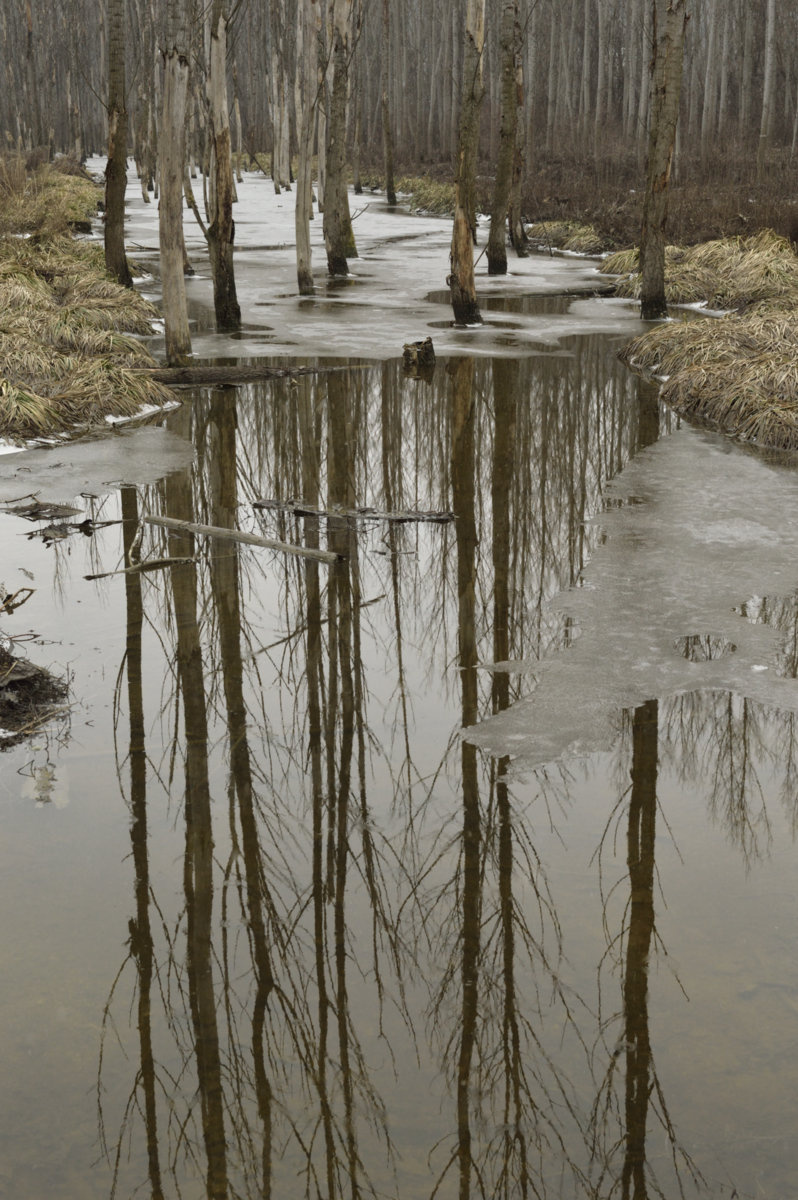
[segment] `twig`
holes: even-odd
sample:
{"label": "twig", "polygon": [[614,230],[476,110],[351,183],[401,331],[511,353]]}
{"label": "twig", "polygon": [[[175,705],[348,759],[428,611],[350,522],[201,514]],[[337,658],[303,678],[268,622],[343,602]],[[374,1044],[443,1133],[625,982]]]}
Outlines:
{"label": "twig", "polygon": [[104,579],[112,576],[123,575],[130,575],[167,568],[178,565],[186,565],[195,563],[196,559],[189,557],[173,557],[171,558],[151,559],[117,570],[95,574],[85,575],[84,579],[90,581]]}

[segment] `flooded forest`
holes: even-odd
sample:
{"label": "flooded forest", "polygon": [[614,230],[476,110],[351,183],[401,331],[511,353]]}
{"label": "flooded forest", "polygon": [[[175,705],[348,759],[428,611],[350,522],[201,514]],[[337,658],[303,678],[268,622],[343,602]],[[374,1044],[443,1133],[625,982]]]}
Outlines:
{"label": "flooded forest", "polygon": [[[789,254],[790,174],[798,124],[798,5],[767,0],[505,0],[272,0],[264,2],[25,0],[2,15],[6,87],[0,93],[0,417],[0,1200],[534,1200],[798,1200],[798,478],[795,454],[731,438],[671,405],[658,372],[627,366],[629,339],[728,320],[705,303],[669,302],[667,321],[643,321],[639,300],[602,269],[604,249],[564,250],[550,222],[589,223],[607,252],[639,245],[653,49],[670,13],[688,17],[670,189],[681,238],[746,238],[769,228]],[[476,312],[458,318],[455,273],[465,244]],[[63,411],[64,426],[32,432],[37,396]],[[476,104],[468,154],[462,113]],[[60,170],[76,191],[47,190]]]}

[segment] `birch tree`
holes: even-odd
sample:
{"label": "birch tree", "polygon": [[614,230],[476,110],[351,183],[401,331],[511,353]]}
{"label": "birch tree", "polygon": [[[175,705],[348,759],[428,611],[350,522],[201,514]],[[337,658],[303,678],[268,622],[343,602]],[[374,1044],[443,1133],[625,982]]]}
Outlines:
{"label": "birch tree", "polygon": [[665,228],[668,206],[668,191],[679,109],[683,67],[685,34],[688,18],[685,0],[667,0],[661,32],[658,23],[657,0],[653,0],[652,10],[654,25],[654,52],[651,65],[649,146],[640,248],[641,312],[643,319],[656,319],[667,315],[665,288]]}

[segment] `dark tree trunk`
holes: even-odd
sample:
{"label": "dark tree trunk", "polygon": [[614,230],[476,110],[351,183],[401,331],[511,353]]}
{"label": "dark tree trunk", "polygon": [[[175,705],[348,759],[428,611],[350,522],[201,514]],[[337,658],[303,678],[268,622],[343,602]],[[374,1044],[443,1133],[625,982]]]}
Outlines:
{"label": "dark tree trunk", "polygon": [[125,91],[125,0],[107,0],[108,38],[108,154],[105,182],[105,214],[104,237],[105,264],[108,271],[121,284],[132,288],[132,278],[125,253],[124,232],[125,198],[127,178],[127,113]]}
{"label": "dark tree trunk", "polygon": [[649,144],[646,187],[643,210],[640,252],[641,312],[643,319],[657,319],[667,315],[665,288],[665,229],[668,207],[668,191],[680,102],[685,32],[688,19],[685,0],[669,0],[665,14],[665,28],[660,35],[657,23],[657,3],[653,2],[654,31],[654,56],[652,60]]}
{"label": "dark tree trunk", "polygon": [[490,275],[504,275],[507,271],[506,233],[505,229],[513,177],[518,117],[516,90],[515,29],[519,21],[519,0],[504,0],[502,10],[501,37],[501,106],[499,147],[495,178],[491,221],[487,252],[488,271]]}
{"label": "dark tree trunk", "polygon": [[214,301],[217,329],[221,331],[238,331],[241,326],[240,308],[237,299],[233,260],[234,225],[233,216],[233,201],[234,187],[226,76],[227,38],[228,15],[221,0],[214,0],[211,16],[208,91],[213,176],[211,221],[207,233],[214,289]]}

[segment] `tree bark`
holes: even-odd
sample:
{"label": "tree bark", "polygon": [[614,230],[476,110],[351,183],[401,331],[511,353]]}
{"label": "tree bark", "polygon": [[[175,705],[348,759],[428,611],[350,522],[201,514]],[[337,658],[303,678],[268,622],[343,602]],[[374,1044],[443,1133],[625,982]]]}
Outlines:
{"label": "tree bark", "polygon": [[641,315],[645,320],[663,318],[667,313],[665,290],[665,229],[668,205],[668,190],[679,109],[683,65],[685,32],[688,19],[685,0],[669,0],[664,17],[665,28],[660,35],[657,23],[656,0],[652,7],[654,22],[654,56],[652,60],[649,143],[646,188],[644,200],[640,252],[641,297]]}
{"label": "tree bark", "polygon": [[450,257],[451,271],[448,279],[455,322],[459,324],[479,324],[482,319],[477,302],[474,275],[473,247],[476,224],[474,195],[479,131],[479,114],[484,92],[482,76],[482,56],[484,41],[485,0],[467,0],[463,60],[463,76],[456,181],[456,201]]}
{"label": "tree bark", "polygon": [[351,50],[350,41],[352,0],[334,0],[332,34],[332,85],[327,124],[326,163],[327,174],[325,192],[323,229],[330,275],[348,275],[348,258],[357,256],[349,209],[346,174],[346,126],[348,79],[348,61]]}
{"label": "tree bark", "polygon": [[159,208],[159,228],[161,272],[167,360],[170,365],[184,365],[191,353],[191,348],[184,278],[184,247],[182,223],[183,193],[183,173],[185,154],[185,121],[189,74],[186,0],[168,0],[166,41],[163,49],[164,75],[160,145],[161,198]]}
{"label": "tree bark", "polygon": [[383,0],[382,25],[382,58],[381,69],[382,73],[381,106],[383,141],[384,167],[386,180],[385,186],[388,205],[397,205],[394,172],[394,154],[389,101],[390,26],[390,15],[389,0]]}
{"label": "tree bark", "polygon": [[310,221],[312,214],[312,151],[318,87],[317,83],[316,22],[317,0],[300,0],[297,10],[297,64],[295,94],[295,103],[299,130],[298,169],[296,185],[295,218],[297,272],[298,287],[300,295],[312,295],[314,291],[311,256]]}
{"label": "tree bark", "polygon": [[489,238],[487,248],[488,271],[491,276],[507,274],[506,221],[512,184],[518,121],[516,86],[515,30],[519,20],[519,0],[503,0],[501,30],[501,69],[500,136]]}
{"label": "tree bark", "polygon": [[122,285],[132,288],[132,278],[126,257],[124,237],[125,198],[127,178],[127,117],[125,75],[125,0],[107,0],[108,30],[108,154],[105,182],[105,207],[104,246],[106,270]]}
{"label": "tree bark", "polygon": [[234,187],[231,139],[228,107],[226,73],[228,13],[221,0],[214,0],[210,18],[210,47],[207,91],[209,105],[211,168],[213,174],[210,219],[207,235],[213,280],[216,323],[218,331],[238,331],[241,326],[240,308],[237,298],[233,259],[233,248],[235,229],[233,217],[233,197]]}
{"label": "tree bark", "polygon": [[776,23],[776,0],[768,0],[765,40],[765,54],[762,109],[757,157],[757,178],[761,182],[764,174],[766,154],[771,139],[774,115],[775,89]]}

